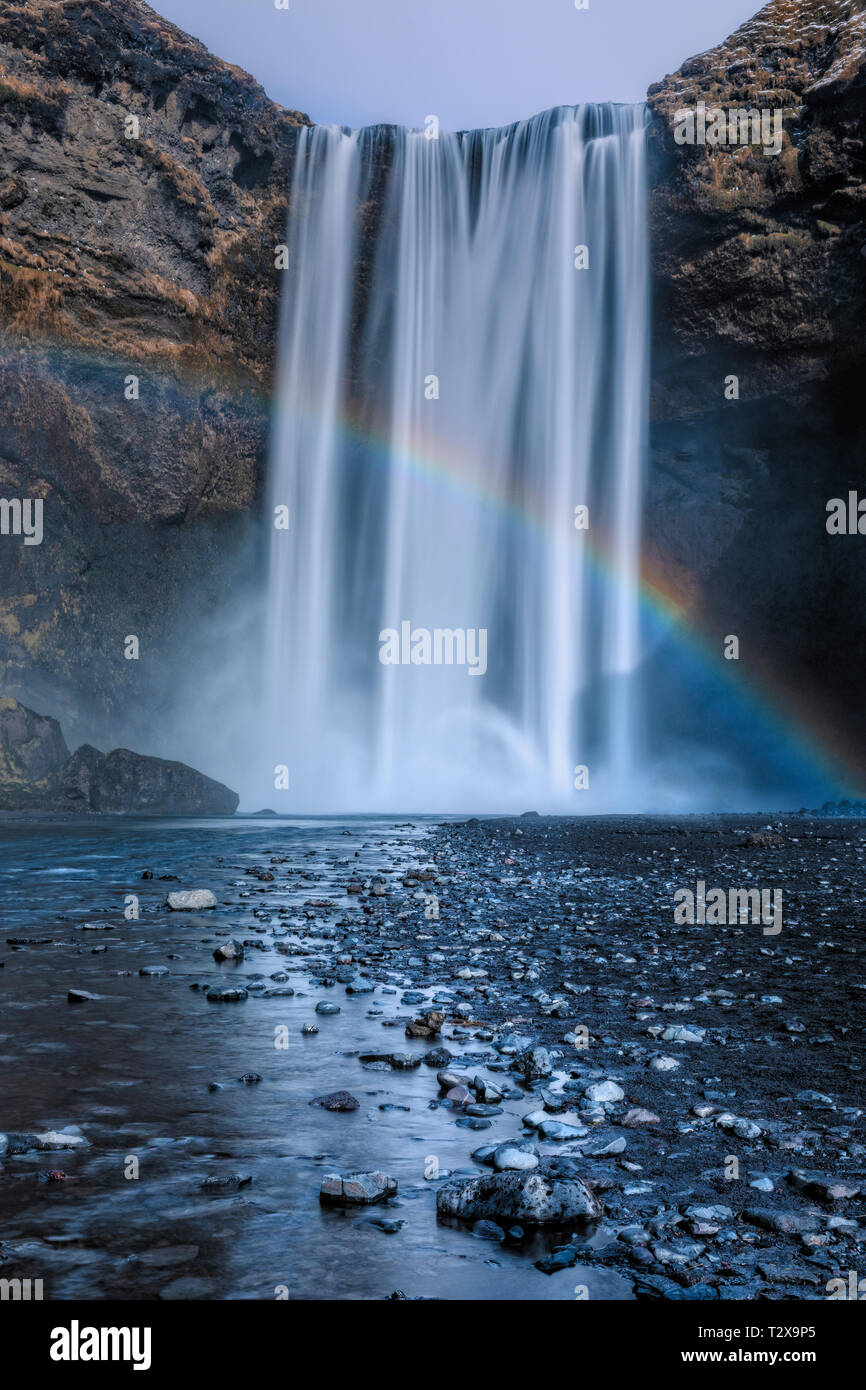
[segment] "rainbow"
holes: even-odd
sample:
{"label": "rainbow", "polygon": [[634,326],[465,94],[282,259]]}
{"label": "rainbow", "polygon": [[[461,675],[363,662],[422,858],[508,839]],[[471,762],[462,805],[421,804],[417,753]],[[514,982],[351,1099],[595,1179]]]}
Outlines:
{"label": "rainbow", "polygon": [[[866,768],[862,754],[836,726],[815,697],[791,684],[774,665],[767,653],[749,650],[747,662],[719,660],[720,638],[701,611],[694,582],[682,572],[673,577],[673,567],[645,552],[640,556],[639,595],[641,614],[654,638],[672,642],[679,656],[705,680],[712,681],[721,698],[738,702],[740,717],[753,720],[783,756],[825,785],[828,796],[866,797]],[[455,500],[490,507],[515,526],[530,530],[542,544],[551,542],[551,522],[529,499],[510,496],[493,484],[474,459],[452,447],[431,449],[428,443],[416,441],[400,459],[394,459],[387,429],[345,407],[337,421],[337,434],[343,443],[359,450],[376,468],[406,467],[427,486],[452,493]],[[315,389],[308,383],[290,399],[274,394],[268,407],[266,394],[243,372],[224,365],[207,374],[187,359],[163,367],[138,358],[138,370],[158,377],[163,389],[173,384],[179,396],[199,393],[204,378],[212,389],[216,385],[241,410],[255,411],[257,402],[269,418],[271,440],[280,413],[289,410],[312,425],[320,418]],[[105,355],[43,340],[18,340],[6,333],[1,344],[7,356],[32,354],[45,369],[59,368],[58,376],[90,368],[103,373],[108,369],[128,370],[137,357],[131,353],[121,365]],[[602,585],[619,584],[616,563],[603,537],[587,532],[575,533],[591,572]]]}

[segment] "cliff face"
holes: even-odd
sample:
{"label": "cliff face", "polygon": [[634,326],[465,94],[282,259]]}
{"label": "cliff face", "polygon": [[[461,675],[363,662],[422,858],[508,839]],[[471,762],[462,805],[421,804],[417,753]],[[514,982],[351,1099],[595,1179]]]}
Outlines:
{"label": "cliff face", "polygon": [[[863,0],[774,0],[729,39],[651,88],[651,214],[655,284],[653,366],[653,440],[647,542],[669,583],[685,600],[693,622],[719,650],[725,634],[740,635],[743,659],[786,688],[792,701],[845,736],[850,762],[866,772],[866,745],[856,712],[866,673],[866,615],[854,596],[863,591],[861,538],[826,535],[826,502],[862,485],[866,416],[862,403],[866,342],[866,10]],[[715,147],[676,143],[676,112],[706,106],[783,112],[784,137],[778,155],[750,146]],[[726,377],[739,377],[739,400],[725,398]]]}
{"label": "cliff face", "polygon": [[[245,73],[216,59],[138,0],[32,0],[0,7],[0,495],[44,499],[44,542],[28,548],[5,539],[0,550],[0,659],[7,665],[6,690],[43,691],[53,709],[70,682],[88,692],[95,708],[113,709],[123,699],[130,675],[120,647],[125,632],[160,641],[176,608],[198,589],[205,609],[230,581],[238,517],[254,505],[264,463],[280,276],[274,268],[274,247],[282,241],[292,133],[307,117],[278,109]],[[211,557],[215,546],[223,552],[222,580]]]}

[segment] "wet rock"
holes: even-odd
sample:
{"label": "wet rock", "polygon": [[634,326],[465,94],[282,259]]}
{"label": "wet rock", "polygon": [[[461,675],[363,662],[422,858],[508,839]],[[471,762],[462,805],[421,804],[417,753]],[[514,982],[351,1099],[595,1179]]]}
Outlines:
{"label": "wet rock", "polygon": [[241,986],[216,984],[210,987],[206,993],[206,999],[210,1002],[242,1002],[248,998],[248,991]]}
{"label": "wet rock", "polygon": [[470,1088],[479,1102],[493,1106],[503,1099],[504,1092],[499,1087],[477,1075],[470,1084]]}
{"label": "wet rock", "polygon": [[320,1193],[320,1201],[324,1204],[351,1205],[366,1205],[383,1202],[396,1195],[398,1185],[396,1179],[380,1171],[353,1173],[342,1175],[332,1173],[323,1176]]}
{"label": "wet rock", "polygon": [[431,1009],[421,1018],[410,1022],[406,1028],[406,1036],[410,1038],[433,1039],[438,1036],[445,1021],[445,1014]]}
{"label": "wet rock", "polygon": [[580,1178],[553,1178],[537,1173],[503,1172],[464,1180],[452,1180],[437,1191],[437,1212],[439,1216],[452,1216],[467,1220],[491,1220],[507,1224],[518,1222],[525,1226],[554,1225],[597,1220],[601,1213],[598,1201]]}
{"label": "wet rock", "polygon": [[568,1109],[568,1099],[565,1095],[547,1090],[542,1089],[541,1094],[542,1103],[546,1112],[553,1114],[561,1113]]}
{"label": "wet rock", "polygon": [[464,1086],[468,1088],[470,1079],[469,1077],[447,1068],[437,1073],[437,1079],[440,1089],[447,1091],[457,1086]]}
{"label": "wet rock", "polygon": [[164,966],[144,966],[139,969],[139,975],[145,977],[159,977],[168,975],[170,973],[168,968]]}
{"label": "wet rock", "polygon": [[548,1274],[554,1274],[564,1269],[572,1267],[578,1263],[580,1258],[580,1250],[576,1245],[570,1244],[557,1247],[548,1255],[536,1261],[536,1267],[542,1272]]}
{"label": "wet rock", "polygon": [[417,1068],[421,1064],[422,1058],[421,1053],[397,1052],[390,1054],[389,1060],[391,1067],[397,1070],[408,1070]]}
{"label": "wet rock", "polygon": [[248,1185],[252,1182],[252,1175],[245,1175],[234,1174],[225,1176],[211,1175],[203,1178],[199,1186],[202,1190],[210,1192],[225,1192],[234,1191]]}
{"label": "wet rock", "polygon": [[538,1132],[545,1141],[561,1143],[577,1139],[587,1134],[586,1126],[569,1124],[552,1118],[545,1117],[537,1127]]}
{"label": "wet rock", "polygon": [[384,1218],[375,1218],[368,1223],[386,1234],[398,1234],[406,1224],[405,1220]]}
{"label": "wet rock", "polygon": [[309,1104],[329,1111],[343,1113],[358,1110],[360,1103],[352,1094],[344,1090],[330,1093],[311,1100]]}
{"label": "wet rock", "polygon": [[42,1151],[67,1150],[84,1148],[89,1147],[89,1141],[78,1131],[76,1126],[72,1126],[69,1131],[47,1131],[33,1136],[33,1147]]}
{"label": "wet rock", "polygon": [[531,1083],[535,1081],[544,1079],[553,1073],[553,1063],[548,1050],[543,1047],[531,1047],[519,1053],[516,1059],[517,1068],[522,1074],[527,1082]]}
{"label": "wet rock", "polygon": [[244,959],[244,947],[242,942],[234,938],[228,938],[215,949],[213,953],[214,959],[218,961],[227,960],[237,960],[239,961]]}
{"label": "wet rock", "polygon": [[218,905],[211,890],[201,889],[199,890],[186,890],[169,893],[166,900],[166,905],[173,911],[183,911],[196,912],[215,909]]}
{"label": "wet rock", "polygon": [[475,1223],[473,1230],[473,1234],[476,1238],[501,1242],[505,1240],[505,1232],[502,1227],[491,1221],[486,1220],[482,1220]]}
{"label": "wet rock", "polygon": [[458,1085],[451,1088],[446,1094],[445,1099],[453,1105],[462,1107],[471,1103],[472,1099],[472,1094],[466,1086]]}
{"label": "wet rock", "polygon": [[494,1149],[491,1156],[493,1167],[498,1171],[530,1171],[538,1167],[539,1160],[537,1156],[532,1150],[518,1146],[505,1144]]}
{"label": "wet rock", "polygon": [[70,989],[67,994],[67,1000],[71,1003],[79,1003],[98,1000],[103,996],[80,989]]}
{"label": "wet rock", "polygon": [[319,1015],[326,1016],[338,1015],[341,1012],[340,1007],[328,1001],[321,1000],[317,1003],[315,1012]]}

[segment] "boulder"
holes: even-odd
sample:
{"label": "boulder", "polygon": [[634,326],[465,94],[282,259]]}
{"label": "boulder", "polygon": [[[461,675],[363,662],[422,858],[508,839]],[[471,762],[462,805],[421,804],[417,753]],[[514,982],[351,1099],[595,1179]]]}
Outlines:
{"label": "boulder", "polygon": [[437,1193],[437,1214],[473,1221],[482,1219],[529,1226],[560,1225],[597,1220],[601,1214],[601,1206],[582,1180],[576,1177],[554,1177],[536,1171],[528,1172],[505,1171],[446,1183]]}

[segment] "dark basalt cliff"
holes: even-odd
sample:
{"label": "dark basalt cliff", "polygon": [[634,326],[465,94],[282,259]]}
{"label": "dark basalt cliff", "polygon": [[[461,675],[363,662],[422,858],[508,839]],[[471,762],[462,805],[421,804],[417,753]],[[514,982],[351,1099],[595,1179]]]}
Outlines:
{"label": "dark basalt cliff", "polygon": [[[295,132],[308,118],[276,107],[248,75],[216,59],[138,0],[0,2],[0,496],[45,498],[45,538],[41,546],[0,545],[0,650],[4,692],[57,712],[76,736],[98,728],[106,741],[134,736],[135,707],[158,714],[162,694],[136,663],[123,661],[124,634],[138,634],[146,651],[176,656],[187,630],[251,578],[259,561],[250,520],[260,500],[281,281],[273,256],[282,234]],[[866,0],[774,0],[734,36],[651,89],[651,221],[654,273],[653,430],[645,545],[653,568],[715,651],[727,633],[739,634],[746,657],[845,735],[848,756],[856,763],[863,745],[855,712],[866,671],[866,612],[852,601],[861,574],[860,540],[825,534],[825,503],[861,483],[866,256]],[[698,103],[785,110],[782,153],[678,145],[672,136],[675,111]],[[739,377],[740,400],[725,400],[725,378]],[[125,399],[128,376],[140,377],[139,400]],[[139,134],[127,139],[130,116],[138,116]]]}
{"label": "dark basalt cliff", "polygon": [[[647,544],[660,570],[720,656],[724,634],[740,635],[742,661],[758,669],[811,724],[835,730],[851,772],[866,773],[866,742],[857,713],[866,676],[866,611],[862,605],[863,539],[826,534],[827,500],[864,488],[866,339],[866,10],[865,0],[774,0],[729,39],[651,88],[651,220],[654,268],[653,425]],[[783,110],[784,142],[778,155],[753,148],[676,144],[674,114],[702,102],[711,107]],[[740,400],[725,400],[725,380],[739,377]]]}
{"label": "dark basalt cliff", "polygon": [[[241,549],[242,519],[256,503],[265,459],[280,275],[274,268],[274,247],[282,241],[292,133],[307,117],[277,108],[245,72],[221,62],[138,0],[3,0],[0,17],[0,496],[44,498],[45,539],[27,548],[5,537],[0,548],[0,660],[5,668],[4,689],[62,713],[74,725],[83,699],[94,714],[118,710],[141,677],[122,656],[123,637],[134,632],[146,651],[168,644],[178,610],[219,603],[249,558]],[[128,377],[139,377],[139,399],[128,399]]]}

